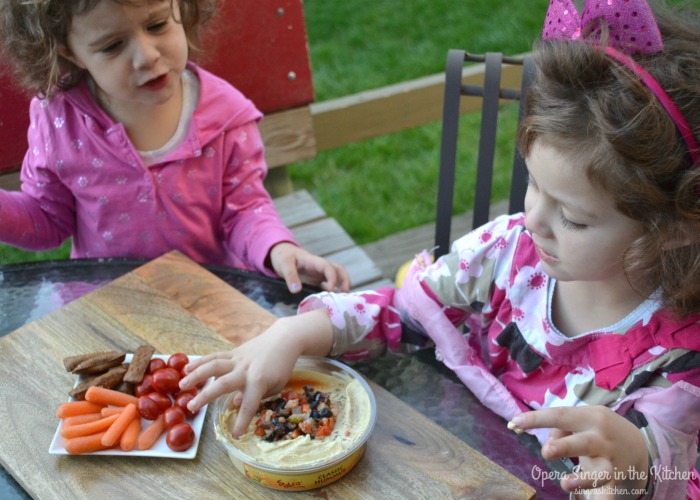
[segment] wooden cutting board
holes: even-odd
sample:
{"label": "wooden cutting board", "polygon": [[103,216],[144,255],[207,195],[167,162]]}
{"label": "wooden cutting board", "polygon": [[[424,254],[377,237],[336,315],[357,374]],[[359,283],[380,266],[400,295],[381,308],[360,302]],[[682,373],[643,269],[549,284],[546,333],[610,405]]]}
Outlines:
{"label": "wooden cutting board", "polygon": [[[274,316],[201,267],[177,252],[171,252],[0,339],[0,369],[2,400],[0,408],[3,436],[0,446],[0,462],[34,498],[161,498],[171,495],[178,498],[288,498],[290,493],[272,490],[252,482],[234,470],[223,447],[215,440],[211,415],[207,413],[197,457],[192,460],[106,456],[54,456],[47,453],[58,422],[54,413],[74,383],[74,376],[65,372],[61,361],[67,355],[100,350],[121,350],[130,352],[143,343],[153,344],[159,353],[182,352],[199,355],[230,348],[264,330],[275,320]],[[534,498],[533,489],[377,385],[370,382],[378,403],[378,421],[361,461],[346,477],[322,489],[293,494],[295,498],[442,498],[464,497],[493,498]]]}

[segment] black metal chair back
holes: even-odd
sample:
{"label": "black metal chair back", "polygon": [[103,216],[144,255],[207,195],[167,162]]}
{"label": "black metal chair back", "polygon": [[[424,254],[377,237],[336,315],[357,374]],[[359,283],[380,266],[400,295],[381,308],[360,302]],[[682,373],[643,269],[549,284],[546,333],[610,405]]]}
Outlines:
{"label": "black metal chair back", "polygon": [[[513,57],[504,56],[500,53],[488,53],[484,55],[472,55],[462,50],[450,50],[447,57],[438,191],[435,242],[437,258],[447,253],[450,247],[450,238],[455,182],[455,173],[461,97],[466,96],[482,96],[481,124],[478,153],[472,228],[479,227],[489,220],[499,104],[501,99],[520,100],[518,124],[523,116],[526,90],[534,73],[534,63],[531,56]],[[513,162],[509,206],[509,213],[523,212],[525,192],[527,187],[527,174],[524,162],[516,149]],[[484,85],[464,85],[461,80],[465,61],[485,63]],[[521,85],[520,89],[501,88],[501,73],[503,64],[523,65]]]}

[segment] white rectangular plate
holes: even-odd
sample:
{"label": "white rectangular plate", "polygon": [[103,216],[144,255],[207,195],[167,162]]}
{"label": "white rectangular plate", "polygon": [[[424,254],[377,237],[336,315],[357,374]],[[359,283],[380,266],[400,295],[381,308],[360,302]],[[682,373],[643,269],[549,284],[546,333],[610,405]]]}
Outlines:
{"label": "white rectangular plate", "polygon": [[[188,420],[192,427],[195,433],[195,440],[191,447],[185,451],[179,452],[174,451],[169,448],[166,443],[166,432],[163,433],[155,444],[148,450],[141,450],[135,449],[131,451],[126,451],[116,448],[90,453],[85,455],[140,456],[171,458],[184,459],[193,459],[197,452],[207,408],[207,406],[203,406],[193,420]],[[64,446],[64,440],[60,433],[62,426],[62,420],[59,424],[49,449],[49,454],[64,455],[69,455]],[[152,358],[160,358],[166,361],[171,355],[164,355],[154,354]],[[142,419],[142,430],[148,427],[150,424],[149,420]],[[132,358],[133,354],[127,354],[125,358],[125,362],[130,362]],[[191,360],[197,359],[199,356],[187,356]],[[207,381],[207,385],[212,382],[213,378]],[[79,383],[79,379],[75,385]]]}

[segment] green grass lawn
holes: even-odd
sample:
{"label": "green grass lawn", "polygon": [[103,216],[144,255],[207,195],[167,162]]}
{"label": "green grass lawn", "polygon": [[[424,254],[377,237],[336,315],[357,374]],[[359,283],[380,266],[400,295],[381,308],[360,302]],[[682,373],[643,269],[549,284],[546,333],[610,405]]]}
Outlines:
{"label": "green grass lawn", "polygon": [[[304,4],[316,98],[319,102],[443,71],[447,49],[464,48],[476,53],[494,50],[515,54],[528,51],[541,28],[548,0],[513,1],[499,0],[405,0],[358,0],[351,2],[336,0],[306,0]],[[295,188],[309,190],[331,217],[335,217],[358,243],[363,244],[411,227],[429,222],[434,218],[440,125],[436,123],[324,152],[312,160],[292,165],[290,169]],[[472,202],[471,171],[467,166],[473,164],[474,146],[460,152],[460,164],[465,166],[457,173],[461,186],[455,201],[455,211],[466,211]],[[68,257],[68,244],[55,251],[35,253],[0,246],[0,263]],[[499,165],[508,164],[512,157],[512,136],[500,137]],[[495,197],[506,197],[508,171],[501,165],[494,187]],[[461,128],[465,140],[478,126],[478,116],[467,116]],[[502,119],[514,122],[517,111],[513,105],[504,110]]]}
{"label": "green grass lawn", "polygon": [[[459,47],[475,53],[498,50],[508,54],[517,54],[529,51],[541,28],[548,1],[509,2],[504,0],[465,0],[458,2],[443,0],[415,0],[404,2],[368,0],[350,2],[310,0],[304,3],[317,102],[444,71],[447,50]],[[290,171],[295,188],[308,189],[332,218],[336,218],[358,243],[365,244],[402,230],[434,221],[441,126],[439,122],[319,153],[316,158],[291,166]],[[468,115],[462,120],[457,179],[460,185],[455,198],[455,213],[468,211],[473,201],[473,170],[479,121],[479,115]],[[509,173],[513,152],[513,134],[500,135],[497,157],[497,176],[494,180],[493,197],[497,199],[507,198]],[[501,119],[505,127],[513,129],[517,118],[517,105],[505,106]]]}

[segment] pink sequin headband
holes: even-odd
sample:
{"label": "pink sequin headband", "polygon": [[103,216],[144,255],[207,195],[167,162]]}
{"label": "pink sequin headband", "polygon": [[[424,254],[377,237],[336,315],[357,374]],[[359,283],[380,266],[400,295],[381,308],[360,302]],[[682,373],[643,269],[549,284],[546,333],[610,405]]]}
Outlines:
{"label": "pink sequin headband", "polygon": [[646,0],[586,0],[583,13],[580,17],[571,0],[550,0],[542,35],[542,40],[577,40],[581,38],[582,27],[590,26],[595,27],[596,20],[603,19],[609,27],[611,45],[604,47],[606,54],[627,67],[642,80],[667,111],[680,133],[689,151],[692,165],[700,166],[700,149],[690,126],[682,112],[654,77],[629,56],[636,53],[650,54],[659,52],[664,48],[661,35],[651,9]]}

